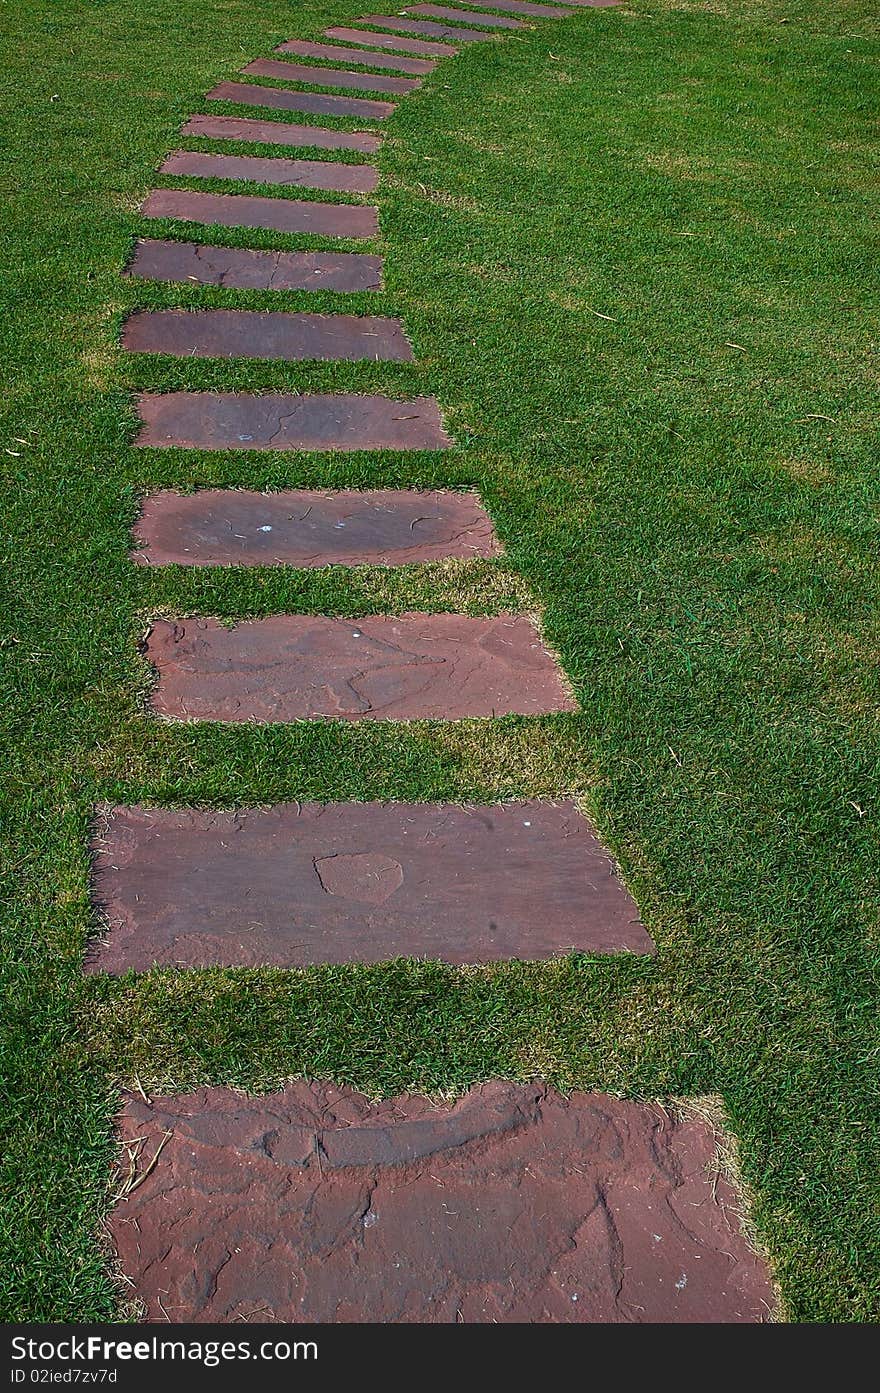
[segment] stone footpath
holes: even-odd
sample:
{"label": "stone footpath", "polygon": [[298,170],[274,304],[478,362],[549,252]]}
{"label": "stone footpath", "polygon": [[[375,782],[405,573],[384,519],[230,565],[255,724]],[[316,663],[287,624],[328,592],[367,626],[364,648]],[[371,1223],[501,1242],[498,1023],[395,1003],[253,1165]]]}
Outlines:
{"label": "stone footpath", "polygon": [[[733,1191],[719,1172],[712,1129],[654,1106],[494,1081],[448,1106],[406,1096],[378,1104],[320,1081],[254,1099],[215,1087],[184,1097],[126,1096],[120,1124],[123,1178],[109,1227],[146,1321],[759,1321],[775,1308],[769,1275],[742,1235]],[[88,972],[267,965],[291,967],[426,956],[455,964],[655,950],[638,912],[586,818],[572,803],[527,802],[486,808],[433,804],[289,804],[230,812],[134,807],[99,809],[93,841],[93,900],[107,928],[87,957]],[[207,617],[154,620],[146,641],[154,713],[169,721],[444,720],[576,710],[568,684],[530,616],[439,614],[338,618],[286,613],[229,625]],[[165,489],[143,500],[131,560],[148,566],[387,566],[498,554],[500,546],[479,497],[445,490],[302,491],[268,494],[211,488],[188,496]],[[380,123],[462,44],[496,41],[533,21],[613,5],[616,0],[489,0],[462,8],[424,3],[325,30],[326,42],[288,41],[206,95],[245,108]],[[249,195],[247,182],[365,197],[376,189],[381,134],[241,116],[193,114],[181,135],[264,144],[265,157],[173,150],[159,170],[168,176],[241,181],[242,193],[156,188],[141,207],[145,218],[366,240],[378,234],[378,210],[366,204]],[[181,392],[140,395],[138,448],[290,451],[447,450],[453,447],[436,400],[373,395]],[[216,359],[412,361],[413,351],[400,319],[370,315],[168,309],[134,311],[122,330],[127,352]],[[124,274],[133,278],[244,289],[374,291],[382,286],[382,258],[368,253],[254,250],[142,237]],[[322,150],[351,151],[358,163],[313,159]]]}

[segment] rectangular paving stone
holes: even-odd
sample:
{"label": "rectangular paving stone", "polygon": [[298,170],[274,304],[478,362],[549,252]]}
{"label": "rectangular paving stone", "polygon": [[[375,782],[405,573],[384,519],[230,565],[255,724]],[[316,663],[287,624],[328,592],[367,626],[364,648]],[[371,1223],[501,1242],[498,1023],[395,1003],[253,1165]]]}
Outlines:
{"label": "rectangular paving stone", "polygon": [[150,1099],[128,1092],[118,1124],[120,1172],[128,1176],[134,1155],[136,1180],[109,1217],[109,1229],[120,1267],[150,1322],[246,1324],[249,1319],[282,1323],[468,1324],[605,1323],[686,1324],[763,1323],[778,1309],[771,1274],[744,1235],[741,1197],[727,1178],[711,1125],[687,1110],[581,1092],[564,1097],[544,1084],[490,1081],[453,1102],[438,1103],[412,1094],[377,1102],[330,1082],[296,1082],[259,1097],[220,1087]]}
{"label": "rectangular paving stone", "polygon": [[421,15],[489,28],[521,29],[523,25],[521,21],[490,14],[482,14],[474,11],[441,6],[433,4],[418,4],[406,8],[404,13],[408,15]]}
{"label": "rectangular paving stone", "polygon": [[159,189],[151,192],[141,208],[142,215],[152,218],[168,218],[211,225],[264,228],[292,234],[297,233],[358,239],[374,237],[378,231],[378,213],[374,207],[349,204],[329,204],[318,201],[297,201],[281,197],[276,198],[170,189]]}
{"label": "rectangular paving stone", "polygon": [[218,115],[214,116],[198,114],[191,116],[182,129],[182,134],[215,139],[227,139],[288,146],[309,146],[315,148],[355,151],[368,154],[376,153],[380,149],[382,138],[380,133],[333,131],[314,126],[303,126],[280,121]]}
{"label": "rectangular paving stone", "polygon": [[422,86],[418,79],[346,71],[324,67],[294,64],[290,62],[264,59],[258,59],[242,69],[243,75],[274,78],[285,81],[307,84],[319,87],[345,88],[376,91],[399,95],[406,95]]}
{"label": "rectangular paving stone", "polygon": [[413,351],[399,319],[367,316],[233,310],[179,310],[135,311],[130,315],[122,329],[122,347],[131,352],[202,358],[243,358],[290,361],[320,360],[325,361],[413,361]]}
{"label": "rectangular paving stone", "polygon": [[374,166],[328,161],[293,160],[280,157],[254,157],[197,152],[177,151],[167,157],[160,168],[159,173],[192,178],[209,178],[251,181],[288,187],[307,187],[340,192],[368,194],[376,190],[379,175]]}
{"label": "rectangular paving stone", "polygon": [[410,58],[385,53],[365,54],[362,49],[295,40],[280,44],[275,51],[289,53],[303,57],[308,57],[346,63],[367,65],[371,67],[419,75],[427,75],[435,69],[436,63],[429,60]]}
{"label": "rectangular paving stone", "polygon": [[567,6],[568,0],[565,6],[539,3],[531,3],[531,0],[485,0],[485,5],[479,0],[470,0],[471,5],[478,9],[483,8],[503,11],[538,18],[555,18],[569,16],[572,12]]}
{"label": "rectangular paving stone", "polygon": [[327,566],[392,566],[457,557],[490,557],[501,551],[491,521],[475,494],[446,491],[385,490],[330,493],[298,490],[265,494],[233,489],[204,489],[190,495],[163,490],[145,497],[134,533],[133,561],[145,565],[254,566],[288,565],[303,568]]}
{"label": "rectangular paving stone", "polygon": [[385,119],[395,111],[394,103],[312,92],[298,91],[232,82],[222,82],[205,95],[207,100],[223,100],[239,104],[265,107],[286,111],[297,111],[320,115],[341,116],[369,119]]}
{"label": "rectangular paving stone", "polygon": [[454,47],[447,44],[411,39],[401,36],[389,36],[379,33],[342,27],[332,27],[324,31],[325,36],[343,42],[357,44],[372,48],[398,50],[405,53],[427,55],[439,58],[454,56],[458,50]]}
{"label": "rectangular paving stone", "polygon": [[380,257],[352,253],[288,252],[210,246],[187,242],[140,239],[136,245],[134,257],[122,275],[144,279],[217,285],[229,288],[287,290],[371,291],[381,289],[382,261]]}
{"label": "rectangular paving stone", "polygon": [[294,803],[224,812],[136,807],[115,807],[93,837],[93,901],[110,930],[91,950],[86,970],[115,974],[159,965],[188,967],[273,965],[288,967],[420,957],[462,964],[512,959],[543,960],[574,950],[587,953],[652,952],[653,944],[630,897],[589,823],[571,803],[526,802],[499,806],[458,806],[450,804]]}
{"label": "rectangular paving stone", "polygon": [[137,401],[142,427],[134,445],[142,447],[298,451],[420,450],[445,449],[452,443],[444,429],[438,404],[429,397],[402,400],[380,396],[336,393],[294,395],[197,392],[142,394]]}
{"label": "rectangular paving stone", "polygon": [[361,17],[360,22],[387,29],[398,30],[403,33],[438,39],[451,39],[454,43],[484,41],[491,37],[484,33],[477,33],[462,27],[438,24],[425,21],[416,21],[392,15],[370,15]]}

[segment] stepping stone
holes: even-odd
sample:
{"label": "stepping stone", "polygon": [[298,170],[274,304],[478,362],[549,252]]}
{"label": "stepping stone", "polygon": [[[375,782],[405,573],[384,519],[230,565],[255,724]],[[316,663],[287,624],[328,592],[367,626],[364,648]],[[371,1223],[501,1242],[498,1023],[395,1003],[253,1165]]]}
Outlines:
{"label": "stepping stone", "polygon": [[490,28],[522,29],[524,24],[520,21],[495,15],[481,14],[475,11],[463,10],[431,4],[419,4],[407,7],[402,13],[422,15]]}
{"label": "stepping stone", "polygon": [[702,1118],[674,1109],[597,1094],[562,1096],[544,1084],[491,1081],[443,1104],[407,1093],[378,1103],[334,1083],[298,1081],[261,1097],[217,1087],[149,1099],[127,1092],[118,1126],[120,1172],[127,1176],[134,1156],[136,1177],[109,1217],[109,1229],[121,1269],[149,1322],[245,1324],[249,1318],[278,1323],[368,1324],[763,1323],[778,1307],[770,1272],[743,1236],[740,1196],[725,1175],[713,1129]]}
{"label": "stepping stone", "polygon": [[171,392],[140,395],[137,408],[143,425],[134,445],[142,447],[298,451],[426,450],[447,448],[452,442],[443,427],[439,407],[433,398],[424,397],[407,400],[356,394],[263,395],[202,392]]}
{"label": "stepping stone", "polygon": [[327,130],[313,126],[301,126],[279,121],[226,116],[193,115],[182,128],[182,134],[215,139],[227,139],[290,146],[310,146],[316,148],[356,151],[369,154],[376,153],[381,147],[381,134]]}
{"label": "stepping stone", "polygon": [[382,261],[380,257],[349,253],[287,252],[220,247],[184,242],[142,239],[137,242],[134,257],[122,275],[150,280],[218,285],[227,288],[357,292],[381,289]]}
{"label": "stepping stone", "polygon": [[479,618],[455,614],[412,614],[345,619],[303,614],[281,614],[238,623],[232,627],[211,618],[154,621],[145,642],[145,655],[158,674],[150,705],[157,714],[174,720],[274,723],[301,720],[447,720],[515,714],[530,715],[577,710],[557,663],[544,646],[531,619],[511,614]]}
{"label": "stepping stone", "polygon": [[377,169],[369,165],[349,164],[333,161],[293,160],[275,157],[264,158],[196,152],[177,151],[172,153],[160,167],[159,173],[183,177],[246,180],[282,186],[307,187],[350,193],[372,193],[377,186],[379,175]]}
{"label": "stepping stone", "polygon": [[247,105],[333,116],[373,119],[384,119],[391,115],[395,109],[394,103],[346,97],[314,92],[305,92],[223,81],[205,95],[207,100],[221,100]]}
{"label": "stepping stone", "polygon": [[432,61],[381,53],[370,55],[364,53],[361,49],[340,47],[331,45],[294,40],[283,43],[277,47],[276,51],[293,54],[297,56],[341,62],[366,65],[370,67],[420,75],[426,75],[433,71],[437,64]]}
{"label": "stepping stone", "polygon": [[475,8],[489,8],[537,18],[554,18],[570,16],[572,12],[569,8],[557,5],[550,5],[539,3],[531,3],[531,0],[485,0],[485,5],[479,0],[469,0]]}
{"label": "stepping stone", "polygon": [[367,47],[397,50],[411,54],[421,54],[441,58],[455,55],[458,50],[454,47],[445,44],[385,35],[343,27],[332,27],[324,31],[325,36],[342,42],[357,44]]}
{"label": "stepping stone", "polygon": [[399,16],[379,15],[368,15],[361,18],[359,22],[399,31],[408,34],[421,35],[427,38],[451,39],[454,43],[484,41],[491,37],[484,33],[477,33],[464,28],[421,21],[408,20]]}
{"label": "stepping stone", "polygon": [[460,557],[490,557],[501,551],[490,520],[475,494],[454,492],[381,491],[328,493],[292,491],[265,494],[229,489],[207,489],[186,495],[163,490],[145,498],[133,537],[138,547],[131,555],[137,564],[288,566],[307,568],[335,565],[358,566],[393,566]]}
{"label": "stepping stone", "polygon": [[165,965],[188,967],[270,965],[288,967],[420,957],[461,964],[518,959],[543,960],[575,950],[587,953],[652,952],[654,945],[591,826],[572,804],[523,803],[484,807],[461,807],[450,804],[288,803],[264,809],[212,810],[116,807],[93,841],[93,900],[110,927],[109,935],[94,945],[85,969],[113,974]]}
{"label": "stepping stone", "polygon": [[261,59],[253,62],[241,70],[244,75],[273,78],[320,87],[347,88],[378,91],[398,95],[407,95],[421,86],[420,81],[416,79],[346,71],[322,67],[295,64],[283,61]]}
{"label": "stepping stone", "polygon": [[186,190],[160,189],[151,192],[141,209],[142,215],[152,218],[166,218],[218,226],[264,228],[286,233],[304,233],[322,236],[336,236],[355,239],[375,237],[378,231],[378,213],[374,207],[345,204],[334,205],[315,201],[304,202],[282,198],[219,194]]}
{"label": "stepping stone", "polygon": [[242,358],[291,361],[319,360],[324,361],[413,361],[413,352],[399,319],[349,315],[227,310],[178,310],[134,311],[123,326],[122,345],[129,352],[205,358]]}

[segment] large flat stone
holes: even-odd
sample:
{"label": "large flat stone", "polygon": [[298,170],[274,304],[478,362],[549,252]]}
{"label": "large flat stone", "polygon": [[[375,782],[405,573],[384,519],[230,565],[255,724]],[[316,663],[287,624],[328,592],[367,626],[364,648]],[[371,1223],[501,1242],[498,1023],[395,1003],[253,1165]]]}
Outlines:
{"label": "large flat stone", "polygon": [[432,4],[419,4],[405,8],[404,13],[408,15],[418,15],[461,23],[468,23],[478,27],[493,28],[521,29],[524,25],[520,21],[495,15],[485,14],[470,10],[460,9]]}
{"label": "large flat stone", "polygon": [[300,233],[356,239],[375,237],[378,231],[378,216],[376,208],[352,204],[330,204],[318,201],[298,201],[287,198],[213,193],[180,189],[159,189],[151,192],[141,208],[142,215],[152,218],[167,218],[210,225],[263,228],[291,234]]}
{"label": "large flat stone", "polygon": [[298,91],[232,82],[222,82],[206,94],[207,100],[222,100],[244,105],[254,105],[286,111],[296,111],[320,115],[343,116],[361,119],[386,119],[396,109],[393,103],[312,92]]}
{"label": "large flat stone", "polygon": [[534,3],[529,0],[486,0],[484,5],[478,0],[470,0],[471,5],[477,8],[485,8],[504,11],[536,18],[556,18],[568,16],[573,12],[565,6]]}
{"label": "large flat stone", "polygon": [[265,494],[232,489],[206,489],[187,495],[164,490],[145,498],[134,535],[139,548],[132,553],[136,563],[159,565],[285,565],[307,568],[334,565],[401,565],[457,557],[495,556],[500,549],[489,517],[474,494],[453,492],[381,491],[326,493],[299,490]]}
{"label": "large flat stone", "polygon": [[353,72],[316,66],[303,65],[282,61],[259,58],[241,70],[244,75],[270,78],[322,87],[375,91],[396,95],[407,95],[421,86],[420,81],[410,78]]}
{"label": "large flat stone", "polygon": [[418,40],[337,26],[324,30],[325,36],[342,42],[356,44],[371,48],[398,50],[405,53],[427,55],[439,58],[453,56],[459,50],[447,44]]}
{"label": "large flat stone", "polygon": [[182,177],[253,181],[285,187],[307,187],[340,192],[369,194],[376,189],[379,176],[376,167],[363,164],[350,164],[337,161],[288,159],[281,157],[256,157],[197,152],[176,151],[167,157],[160,168],[160,173]]}
{"label": "large flat stone", "polygon": [[666,1107],[577,1092],[566,1099],[545,1085],[492,1081],[447,1104],[405,1094],[379,1103],[329,1083],[296,1082],[275,1093],[254,1097],[221,1087],[149,1100],[127,1093],[119,1123],[121,1173],[128,1175],[133,1152],[139,1184],[116,1207],[108,1224],[122,1270],[146,1308],[145,1321],[317,1323],[761,1323],[777,1308],[770,1274],[743,1235],[739,1196],[722,1171],[715,1135],[703,1120]]}
{"label": "large flat stone", "polygon": [[180,310],[134,311],[123,326],[122,347],[131,352],[202,358],[243,358],[295,361],[314,360],[331,361],[412,361],[413,351],[399,320],[386,317],[233,310]]}
{"label": "large flat stone", "polygon": [[151,280],[217,285],[229,288],[288,290],[372,291],[381,288],[382,261],[380,257],[349,253],[287,252],[209,246],[186,242],[140,239],[136,244],[134,256],[122,275]]}
{"label": "large flat stone", "polygon": [[394,15],[368,15],[361,18],[360,22],[429,39],[447,39],[456,44],[485,40],[491,37],[485,33],[477,33],[462,27],[439,24],[423,21],[411,20]]}
{"label": "large flat stone", "polygon": [[214,139],[226,139],[286,146],[295,146],[354,151],[371,154],[379,150],[382,138],[379,133],[334,131],[314,126],[295,125],[281,120],[261,120],[250,118],[218,115],[214,116],[198,114],[190,117],[182,128],[182,134]]}
{"label": "large flat stone", "polygon": [[366,54],[362,49],[295,40],[280,44],[275,51],[308,57],[352,64],[360,64],[375,68],[426,76],[437,66],[433,61],[382,53]]}
{"label": "large flat stone", "polygon": [[139,396],[138,410],[143,426],[134,444],[143,447],[177,447],[207,449],[337,451],[441,449],[452,444],[443,426],[436,400],[424,397],[407,400],[352,394],[259,395],[200,392],[179,392]]}
{"label": "large flat stone", "polygon": [[548,653],[531,619],[511,614],[482,618],[453,614],[408,614],[397,617],[369,616],[353,620],[301,614],[283,614],[241,622],[231,628],[211,618],[153,621],[144,649],[159,678],[150,700],[154,712],[172,719],[270,723],[317,719],[357,720],[444,720],[517,714],[531,715],[577,709],[554,658]]}
{"label": "large flat stone", "polygon": [[526,803],[464,808],[448,804],[291,804],[224,812],[130,807],[115,808],[93,842],[93,900],[110,931],[89,953],[88,970],[112,973],[149,970],[154,964],[191,967],[271,965],[289,967],[421,957],[462,964],[509,959],[542,960],[574,950],[587,953],[652,952],[653,945],[633,903],[589,824],[571,804]]}

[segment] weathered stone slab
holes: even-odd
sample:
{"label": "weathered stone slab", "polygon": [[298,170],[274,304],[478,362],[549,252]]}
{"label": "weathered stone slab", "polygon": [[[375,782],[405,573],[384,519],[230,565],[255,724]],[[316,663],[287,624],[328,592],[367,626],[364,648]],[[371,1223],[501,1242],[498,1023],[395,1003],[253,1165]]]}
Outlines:
{"label": "weathered stone slab", "polygon": [[230,489],[206,489],[187,495],[164,491],[145,497],[134,535],[139,548],[133,552],[133,560],[141,564],[288,566],[307,568],[334,565],[400,565],[457,557],[486,557],[498,554],[500,548],[489,518],[475,494],[446,491],[418,492],[413,490],[347,491],[333,494],[299,490],[266,494]]}
{"label": "weathered stone slab", "polygon": [[176,151],[167,157],[160,168],[160,173],[182,177],[244,180],[289,187],[307,187],[340,192],[369,194],[377,188],[379,171],[373,166],[332,161],[291,160],[280,157],[256,157],[196,152]]}
{"label": "weathered stone slab", "polygon": [[256,395],[203,392],[175,392],[160,394],[142,394],[138,400],[138,411],[143,424],[135,444],[142,447],[177,447],[207,449],[336,451],[443,449],[452,444],[443,427],[439,407],[433,398],[424,397],[407,400],[355,394]]}
{"label": "weathered stone slab", "polygon": [[348,203],[335,205],[317,201],[296,201],[291,199],[215,193],[174,189],[159,189],[151,192],[141,209],[142,215],[152,218],[169,218],[210,225],[263,228],[286,233],[301,233],[357,239],[375,237],[378,231],[378,217],[376,208]]}
{"label": "weathered stone slab", "polygon": [[312,92],[298,91],[232,82],[222,82],[205,95],[207,100],[222,100],[244,105],[260,106],[279,110],[304,112],[312,114],[369,119],[385,119],[393,113],[395,107],[393,103]]}
{"label": "weathered stone slab", "polygon": [[533,3],[529,0],[485,0],[484,4],[479,0],[470,0],[470,4],[477,9],[484,8],[489,8],[536,18],[555,18],[569,16],[572,12],[567,6],[538,3]]}
{"label": "weathered stone slab", "polygon": [[287,146],[301,146],[339,150],[348,150],[371,154],[379,150],[382,138],[378,133],[335,131],[313,126],[303,126],[280,121],[228,116],[193,115],[182,128],[182,134],[215,139],[227,139]]}
{"label": "weathered stone slab", "polygon": [[542,960],[574,950],[587,953],[652,952],[653,944],[629,895],[589,823],[572,804],[523,803],[469,808],[448,804],[287,804],[228,812],[133,807],[116,808],[93,842],[93,898],[111,929],[89,954],[88,970],[115,973],[169,964],[188,967],[277,965],[287,967],[421,957],[461,964],[509,959]]}
{"label": "weathered stone slab", "polygon": [[158,674],[150,705],[156,713],[171,719],[269,723],[319,719],[357,720],[445,720],[518,714],[528,715],[577,710],[559,669],[529,618],[509,614],[480,618],[454,614],[408,614],[397,617],[368,616],[354,620],[302,614],[281,614],[237,623],[233,628],[212,619],[154,620],[145,643],[145,655]]}
{"label": "weathered stone slab", "polygon": [[244,75],[270,78],[322,87],[376,91],[397,95],[407,95],[421,86],[420,81],[416,79],[355,72],[267,59],[258,59],[242,69]]}
{"label": "weathered stone slab", "polygon": [[133,311],[122,328],[122,347],[131,352],[202,358],[246,358],[270,360],[413,361],[413,352],[400,320],[387,317],[232,310],[181,310]]}
{"label": "weathered stone slab", "polygon": [[193,243],[142,239],[136,245],[134,257],[122,275],[151,280],[219,285],[229,288],[287,290],[371,291],[381,288],[382,261],[380,257],[349,253],[285,252],[208,246]]}
{"label": "weathered stone slab", "polygon": [[254,1097],[221,1087],[150,1099],[127,1093],[119,1122],[120,1170],[128,1175],[133,1152],[139,1180],[108,1221],[119,1262],[150,1322],[212,1322],[343,1323],[762,1323],[778,1306],[769,1271],[744,1238],[739,1195],[725,1176],[713,1130],[703,1119],[674,1108],[579,1092],[565,1098],[545,1085],[492,1081],[447,1104],[405,1094],[379,1103],[327,1082],[292,1082],[279,1092]]}
{"label": "weathered stone slab", "polygon": [[477,33],[462,27],[445,25],[422,21],[409,20],[396,15],[368,15],[361,18],[361,22],[381,28],[390,29],[430,39],[447,39],[455,43],[483,41],[491,37],[484,33]]}
{"label": "weathered stone slab", "polygon": [[409,15],[419,15],[489,28],[522,29],[523,25],[521,21],[490,14],[484,14],[474,11],[430,4],[419,4],[407,7],[403,13]]}
{"label": "weathered stone slab", "polygon": [[398,50],[405,53],[427,55],[439,58],[452,56],[459,50],[447,44],[417,40],[342,27],[332,27],[324,31],[325,36],[343,42],[356,44],[372,48]]}
{"label": "weathered stone slab", "polygon": [[410,58],[385,53],[365,54],[362,49],[295,40],[280,44],[275,51],[289,53],[303,57],[308,57],[352,64],[362,64],[370,67],[419,75],[426,75],[435,69],[436,63],[429,60]]}

